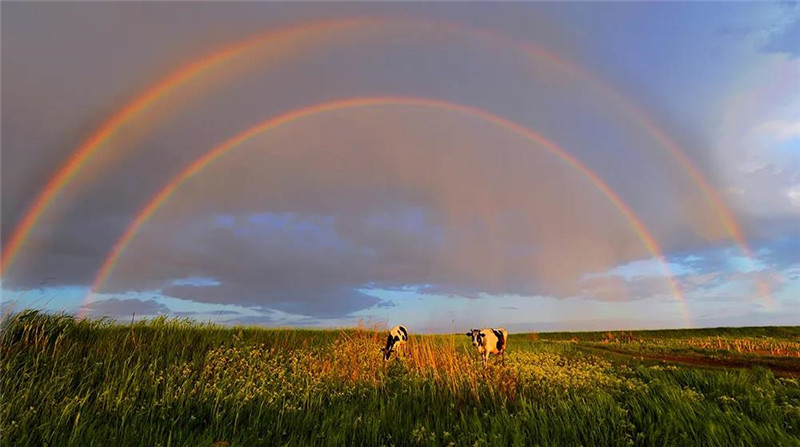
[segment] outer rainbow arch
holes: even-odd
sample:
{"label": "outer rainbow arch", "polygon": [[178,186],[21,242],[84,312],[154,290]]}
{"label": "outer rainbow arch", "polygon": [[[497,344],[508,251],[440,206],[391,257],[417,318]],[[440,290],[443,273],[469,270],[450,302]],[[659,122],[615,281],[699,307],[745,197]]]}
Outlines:
{"label": "outer rainbow arch", "polygon": [[137,234],[140,229],[183,183],[201,171],[211,163],[255,136],[289,123],[316,115],[334,111],[383,105],[423,107],[447,111],[476,117],[513,132],[536,144],[540,145],[590,181],[592,185],[604,194],[626,219],[649,253],[660,261],[673,293],[680,303],[682,314],[687,325],[692,326],[686,302],[673,278],[669,267],[658,244],[635,213],[622,200],[598,175],[561,147],[529,129],[519,124],[477,108],[424,98],[396,97],[364,97],[346,99],[318,104],[288,112],[260,123],[229,139],[208,151],[171,179],[164,188],[157,193],[137,215],[133,221],[113,247],[98,272],[86,301],[79,312],[81,316],[85,314],[85,309],[95,292],[104,284],[123,252]]}
{"label": "outer rainbow arch", "polygon": [[[480,36],[503,45],[515,48],[528,55],[548,62],[571,75],[590,83],[602,92],[639,122],[688,173],[716,214],[726,231],[746,256],[752,258],[752,251],[746,243],[740,226],[719,195],[677,145],[642,111],[608,85],[569,62],[535,44],[512,40],[487,31],[471,29],[452,23],[417,22],[408,20],[363,18],[340,21],[317,22],[257,35],[250,38],[224,47],[181,67],[152,86],[121,109],[92,134],[70,157],[49,181],[14,229],[0,257],[0,276],[2,276],[19,253],[22,245],[32,230],[62,189],[69,183],[88,160],[122,127],[177,87],[240,54],[264,44],[307,37],[313,34],[354,29],[370,24],[380,24],[384,26],[403,26],[442,29],[455,33]],[[767,305],[772,306],[768,286],[760,281],[761,297]]]}

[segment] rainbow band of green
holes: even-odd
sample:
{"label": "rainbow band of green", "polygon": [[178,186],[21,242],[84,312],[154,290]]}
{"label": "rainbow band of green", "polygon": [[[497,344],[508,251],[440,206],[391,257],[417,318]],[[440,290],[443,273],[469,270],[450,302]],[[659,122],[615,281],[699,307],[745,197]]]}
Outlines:
{"label": "rainbow band of green", "polygon": [[83,315],[94,294],[101,289],[117,263],[121,255],[138,233],[141,228],[168,199],[172,196],[179,187],[214,161],[258,135],[294,121],[329,112],[376,106],[407,106],[431,108],[476,117],[515,133],[547,150],[583,176],[608,199],[611,204],[623,215],[648,252],[661,263],[663,271],[674,295],[681,307],[682,314],[687,325],[692,325],[687,306],[658,244],[632,209],[593,171],[561,147],[524,126],[477,108],[424,98],[394,97],[368,97],[364,98],[353,98],[319,104],[289,112],[267,120],[248,129],[213,148],[197,159],[171,179],[147,204],[138,214],[114,246],[99,270],[89,294],[78,315]]}

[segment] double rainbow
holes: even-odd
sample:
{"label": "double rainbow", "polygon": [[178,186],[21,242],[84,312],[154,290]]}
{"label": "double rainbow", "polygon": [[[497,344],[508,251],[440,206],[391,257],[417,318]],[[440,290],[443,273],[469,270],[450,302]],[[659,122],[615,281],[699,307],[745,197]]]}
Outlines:
{"label": "double rainbow", "polygon": [[[372,27],[379,31],[389,28],[407,28],[415,31],[436,29],[458,34],[480,37],[518,51],[538,61],[544,61],[568,74],[586,82],[605,95],[659,142],[661,147],[686,171],[714,212],[725,230],[746,256],[752,257],[752,253],[745,240],[740,226],[722,199],[687,156],[644,112],[608,85],[560,57],[534,44],[511,40],[490,32],[466,28],[460,25],[388,19],[359,18],[348,20],[317,22],[257,35],[250,38],[224,47],[181,67],[146,90],[117,112],[88,138],[53,176],[17,225],[3,251],[0,261],[0,275],[4,274],[18,255],[22,246],[42,216],[81,169],[119,130],[153,105],[186,83],[262,46],[271,45],[287,47],[311,41],[322,42],[333,36]],[[92,290],[101,285],[112,269],[121,252],[128,244],[138,229],[184,180],[193,175],[214,159],[257,133],[256,128],[267,126],[264,130],[307,116],[341,108],[365,106],[393,101],[398,104],[437,107],[477,116],[521,134],[547,148],[589,179],[627,219],[650,253],[663,262],[664,258],[658,245],[629,207],[592,171],[554,144],[520,125],[478,109],[427,99],[395,98],[359,98],[318,105],[281,115],[235,137],[205,155],[176,176],[139,214],[114,247],[103,263]],[[770,305],[769,293],[765,284],[760,284],[763,300]],[[681,296],[670,274],[670,283],[676,296]],[[664,261],[665,273],[670,271]],[[681,302],[685,313],[685,303],[681,297]]]}

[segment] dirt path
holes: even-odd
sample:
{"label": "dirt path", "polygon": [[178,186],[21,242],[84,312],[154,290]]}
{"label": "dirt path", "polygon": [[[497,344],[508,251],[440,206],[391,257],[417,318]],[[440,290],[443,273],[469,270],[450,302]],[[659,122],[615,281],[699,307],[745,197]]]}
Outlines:
{"label": "dirt path", "polygon": [[751,368],[755,366],[759,366],[767,368],[773,371],[777,375],[781,376],[800,377],[800,362],[781,364],[773,362],[755,359],[751,360],[724,358],[723,359],[699,356],[666,354],[646,353],[634,352],[603,346],[585,346],[581,346],[589,350],[608,352],[630,358],[675,363],[703,367],[728,368]]}

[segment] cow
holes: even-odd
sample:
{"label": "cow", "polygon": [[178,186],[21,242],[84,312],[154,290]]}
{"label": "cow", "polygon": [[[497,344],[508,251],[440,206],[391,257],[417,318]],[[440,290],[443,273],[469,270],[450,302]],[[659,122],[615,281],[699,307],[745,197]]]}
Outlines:
{"label": "cow", "polygon": [[473,329],[465,334],[472,339],[473,346],[477,347],[478,351],[482,358],[484,367],[487,366],[489,355],[492,354],[500,355],[505,366],[505,359],[504,355],[506,350],[508,338],[508,334],[505,328],[484,328],[482,329]]}
{"label": "cow", "polygon": [[397,349],[405,345],[408,340],[408,332],[404,325],[397,325],[390,330],[386,340],[386,344],[381,350],[385,361],[390,358],[391,353],[397,352]]}

